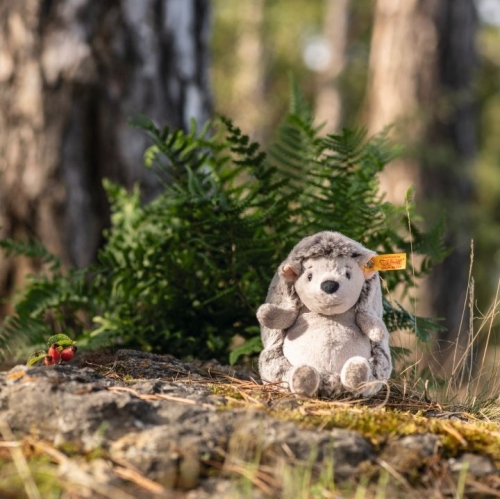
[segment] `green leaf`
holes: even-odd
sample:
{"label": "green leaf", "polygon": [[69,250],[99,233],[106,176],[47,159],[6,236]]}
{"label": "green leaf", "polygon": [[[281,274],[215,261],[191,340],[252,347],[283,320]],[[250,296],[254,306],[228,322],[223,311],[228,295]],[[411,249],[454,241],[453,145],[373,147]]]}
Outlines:
{"label": "green leaf", "polygon": [[38,362],[44,359],[47,354],[48,353],[44,350],[38,350],[36,351],[30,355],[26,363],[27,366],[32,366]]}
{"label": "green leaf", "polygon": [[255,354],[260,352],[263,348],[260,336],[255,336],[244,343],[230,352],[229,359],[230,364],[234,365],[241,356]]}
{"label": "green leaf", "polygon": [[47,345],[50,346],[55,343],[57,343],[63,348],[68,346],[75,345],[76,345],[76,342],[66,335],[61,333],[62,334],[57,334],[50,337],[47,342]]}

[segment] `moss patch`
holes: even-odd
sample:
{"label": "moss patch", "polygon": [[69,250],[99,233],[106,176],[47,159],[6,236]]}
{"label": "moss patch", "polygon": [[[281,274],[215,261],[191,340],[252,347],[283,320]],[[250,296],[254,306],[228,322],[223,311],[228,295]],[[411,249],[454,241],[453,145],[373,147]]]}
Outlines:
{"label": "moss patch", "polygon": [[342,407],[337,405],[329,410],[323,408],[319,411],[305,405],[298,409],[283,411],[272,411],[272,415],[278,419],[296,422],[302,426],[327,429],[338,428],[347,429],[356,431],[369,440],[379,449],[391,439],[411,435],[429,433],[441,436],[442,453],[446,457],[454,456],[461,452],[474,452],[489,455],[500,468],[500,427],[494,423],[457,421],[427,417],[422,413],[415,414],[407,411],[400,411],[382,408],[374,409],[364,405]]}
{"label": "moss patch", "polygon": [[216,383],[209,385],[212,393],[226,397],[228,401],[226,409],[247,407],[256,410],[261,410],[279,420],[293,422],[304,428],[327,429],[339,428],[356,431],[369,440],[379,451],[391,440],[411,435],[431,433],[440,437],[442,456],[446,458],[467,452],[489,455],[500,470],[500,425],[495,422],[482,420],[470,414],[422,400],[413,396],[406,398],[394,394],[392,399],[387,400],[385,405],[378,399],[366,401],[348,399],[328,401],[315,399],[298,399],[285,392],[280,392],[271,387],[236,381],[231,383]]}

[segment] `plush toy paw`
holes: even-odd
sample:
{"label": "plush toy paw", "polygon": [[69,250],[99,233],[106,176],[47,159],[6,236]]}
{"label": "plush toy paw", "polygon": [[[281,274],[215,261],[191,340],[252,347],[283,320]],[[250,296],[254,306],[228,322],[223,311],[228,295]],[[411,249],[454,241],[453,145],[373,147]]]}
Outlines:
{"label": "plush toy paw", "polygon": [[287,308],[268,303],[265,303],[259,307],[256,314],[258,320],[261,325],[270,329],[287,329],[294,323],[298,314],[298,310],[291,308]]}
{"label": "plush toy paw", "polygon": [[358,325],[363,332],[371,341],[376,342],[381,342],[388,334],[387,329],[383,321],[379,318],[373,315],[362,313],[358,313],[356,317],[356,321]]}
{"label": "plush toy paw", "polygon": [[342,385],[339,374],[331,374],[329,375],[322,375],[318,392],[318,395],[323,398],[331,398],[338,394],[342,391]]}
{"label": "plush toy paw", "polygon": [[315,368],[305,365],[295,366],[289,371],[288,381],[291,392],[304,397],[311,397],[315,395],[319,387],[320,381],[320,377],[318,372]]}
{"label": "plush toy paw", "polygon": [[373,395],[381,389],[382,385],[380,382],[374,381],[371,373],[371,369],[368,360],[359,356],[355,356],[347,361],[342,368],[340,376],[342,383],[347,390],[357,395],[368,397]]}

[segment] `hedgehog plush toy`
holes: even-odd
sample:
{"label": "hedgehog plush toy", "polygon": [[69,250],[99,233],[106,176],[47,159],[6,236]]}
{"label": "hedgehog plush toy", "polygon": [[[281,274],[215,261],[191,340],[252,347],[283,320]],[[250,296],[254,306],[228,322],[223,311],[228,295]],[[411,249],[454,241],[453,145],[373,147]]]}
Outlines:
{"label": "hedgehog plush toy", "polygon": [[392,369],[388,331],[382,319],[382,295],[378,272],[370,269],[368,263],[375,254],[357,242],[337,232],[324,231],[305,238],[298,243],[279,267],[271,283],[265,303],[259,307],[257,313],[264,348],[259,357],[259,371],[264,382],[285,382],[293,393],[306,397],[319,396],[327,398],[342,392],[368,397],[378,392],[391,373]]}

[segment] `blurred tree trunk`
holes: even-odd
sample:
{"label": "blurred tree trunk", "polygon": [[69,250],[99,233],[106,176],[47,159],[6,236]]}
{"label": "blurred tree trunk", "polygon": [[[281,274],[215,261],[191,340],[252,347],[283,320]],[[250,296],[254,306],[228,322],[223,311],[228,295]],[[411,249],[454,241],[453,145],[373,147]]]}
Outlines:
{"label": "blurred tree trunk", "polygon": [[[432,109],[422,106],[429,103],[429,93],[435,94],[437,82],[435,76],[437,65],[437,34],[434,20],[435,0],[378,0],[375,7],[374,22],[370,54],[370,68],[367,98],[367,124],[370,134],[378,133],[390,125],[395,125],[392,134],[397,142],[414,146],[423,140],[427,123],[431,117],[425,113],[432,113]],[[382,191],[387,192],[390,201],[401,203],[408,188],[413,185],[418,186],[418,161],[409,158],[389,164],[380,177]]]}
{"label": "blurred tree trunk", "polygon": [[[142,155],[148,143],[143,133],[130,127],[127,119],[138,113],[147,114],[159,124],[187,127],[191,117],[201,124],[208,118],[210,109],[208,82],[209,3],[204,0],[102,0],[95,2],[88,0],[0,0],[0,180],[0,237],[38,238],[67,265],[85,266],[94,259],[107,216],[107,208],[101,184],[102,178],[106,177],[129,186],[140,181],[147,198],[154,196],[157,185],[154,175],[143,167]],[[0,255],[0,296],[4,296],[20,283],[25,274],[34,270],[30,261],[6,260]]]}
{"label": "blurred tree trunk", "polygon": [[341,123],[342,113],[341,97],[337,82],[339,76],[344,68],[345,63],[349,7],[349,0],[325,0],[324,30],[323,34],[331,52],[330,60],[328,66],[325,71],[321,72],[318,78],[318,86],[315,109],[315,119],[318,124],[324,124],[323,133],[333,133],[337,131]]}
{"label": "blurred tree trunk", "polygon": [[232,120],[255,140],[262,142],[266,133],[264,129],[265,117],[263,110],[265,106],[265,65],[266,55],[264,49],[264,24],[265,4],[264,0],[253,0],[240,3],[238,13],[241,29],[239,30],[235,50],[237,58],[237,67],[232,85],[235,95]]}
{"label": "blurred tree trunk", "polygon": [[442,365],[453,356],[455,340],[464,348],[467,341],[468,318],[466,298],[468,283],[470,241],[472,236],[471,205],[473,194],[471,167],[476,151],[476,118],[473,99],[473,79],[476,66],[476,54],[474,44],[477,27],[475,8],[472,0],[377,0],[370,60],[370,80],[367,99],[368,109],[367,120],[370,133],[378,132],[389,124],[397,123],[393,132],[398,142],[406,144],[408,153],[404,159],[390,165],[380,181],[390,200],[401,202],[409,185],[416,185],[419,205],[430,222],[445,214],[447,222],[446,244],[452,252],[420,287],[420,312],[444,318],[446,330],[438,338],[438,346],[434,354],[438,365]]}
{"label": "blurred tree trunk", "polygon": [[436,24],[439,35],[437,77],[440,87],[441,100],[427,131],[427,142],[431,149],[422,162],[421,179],[422,188],[421,199],[430,199],[429,216],[442,210],[446,213],[448,228],[445,243],[452,253],[432,273],[428,286],[428,297],[436,316],[445,318],[446,331],[439,336],[441,351],[437,351],[438,366],[445,360],[453,359],[454,349],[450,343],[457,341],[461,348],[458,352],[460,358],[471,334],[469,304],[473,302],[473,296],[467,296],[469,270],[471,263],[471,241],[473,234],[472,203],[475,196],[472,180],[472,167],[477,151],[477,112],[473,86],[477,62],[475,43],[478,22],[473,0],[448,0],[439,4],[436,17]]}

